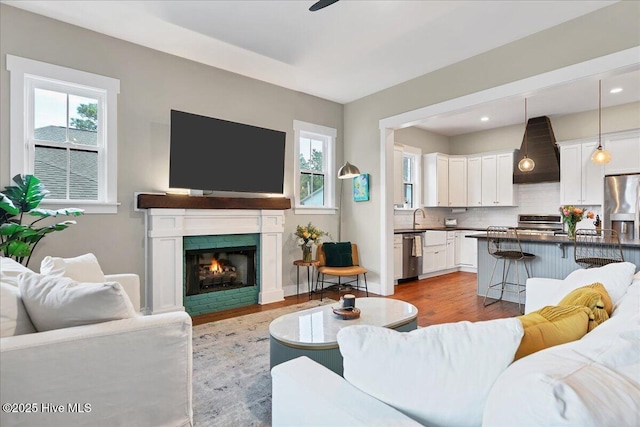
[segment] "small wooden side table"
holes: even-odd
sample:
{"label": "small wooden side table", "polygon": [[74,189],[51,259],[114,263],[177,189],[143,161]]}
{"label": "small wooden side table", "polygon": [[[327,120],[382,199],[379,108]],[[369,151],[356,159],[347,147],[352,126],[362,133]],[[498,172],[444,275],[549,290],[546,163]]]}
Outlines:
{"label": "small wooden side table", "polygon": [[297,270],[296,294],[299,295],[299,271],[300,267],[307,267],[307,280],[309,299],[311,299],[311,297],[313,286],[312,279],[313,281],[313,275],[310,268],[316,268],[319,266],[320,262],[316,260],[310,261],[297,260],[292,263],[296,266]]}

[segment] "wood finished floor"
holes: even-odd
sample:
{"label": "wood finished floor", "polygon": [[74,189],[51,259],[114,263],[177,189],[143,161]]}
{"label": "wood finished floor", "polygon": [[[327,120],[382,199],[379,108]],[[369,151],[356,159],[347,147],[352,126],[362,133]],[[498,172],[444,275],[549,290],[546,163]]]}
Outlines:
{"label": "wood finished floor", "polygon": [[[403,283],[395,287],[395,292],[392,298],[410,302],[418,308],[418,325],[423,327],[428,325],[466,320],[471,321],[477,321],[519,316],[518,304],[501,301],[487,307],[483,307],[483,297],[479,297],[476,293],[477,286],[476,281],[477,275],[472,273],[457,272],[436,277]],[[193,324],[196,325],[287,306],[308,300],[307,293],[296,296],[286,297],[284,301],[263,305],[254,305],[193,317]],[[325,292],[326,298],[339,299],[338,294],[334,291]],[[353,291],[357,297],[365,297],[365,291]],[[312,299],[319,299],[319,294],[314,294]],[[370,293],[369,296],[378,296]]]}

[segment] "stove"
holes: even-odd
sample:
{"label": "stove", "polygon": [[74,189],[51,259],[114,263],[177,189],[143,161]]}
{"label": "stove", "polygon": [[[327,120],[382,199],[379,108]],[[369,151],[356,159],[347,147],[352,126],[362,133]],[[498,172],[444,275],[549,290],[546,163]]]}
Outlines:
{"label": "stove", "polygon": [[518,214],[518,224],[517,228],[518,234],[535,235],[554,235],[563,234],[563,224],[561,215],[557,214]]}

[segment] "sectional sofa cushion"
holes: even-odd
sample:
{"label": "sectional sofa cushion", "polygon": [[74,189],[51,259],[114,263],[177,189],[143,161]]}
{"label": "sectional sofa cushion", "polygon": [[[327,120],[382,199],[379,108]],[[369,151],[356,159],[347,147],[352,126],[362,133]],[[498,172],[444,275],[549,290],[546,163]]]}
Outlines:
{"label": "sectional sofa cushion", "polygon": [[0,284],[0,337],[5,337],[25,334],[37,332],[29,317],[21,298],[19,288],[3,281]]}
{"label": "sectional sofa cushion", "polygon": [[640,336],[638,336],[640,315],[613,317],[579,341],[547,349],[515,362],[504,372],[496,382],[487,399],[482,426],[487,427],[520,426],[589,427],[613,426],[620,427],[637,427],[640,423]]}
{"label": "sectional sofa cushion", "polygon": [[45,276],[34,273],[22,273],[18,278],[20,291],[24,305],[34,326],[39,332],[76,326],[129,318],[136,316],[135,310],[129,298],[120,284],[116,282],[96,283],[80,283],[70,278],[65,277]]}
{"label": "sectional sofa cushion", "polygon": [[0,257],[0,279],[2,282],[18,287],[18,275],[24,272],[31,272],[31,270],[19,263],[13,259],[6,257]]}
{"label": "sectional sofa cushion", "polygon": [[523,326],[517,318],[509,318],[476,323],[464,322],[434,325],[407,333],[402,333],[386,328],[362,325],[345,327],[336,335],[343,358],[344,378],[358,389],[395,408],[424,425],[435,426],[480,426],[485,400],[496,379],[512,361],[523,334]]}
{"label": "sectional sofa cushion", "polygon": [[[583,337],[588,331],[590,320],[590,309],[583,306],[548,306],[518,318],[524,326],[524,335],[514,358],[516,360],[546,348],[577,340]],[[594,292],[599,299],[598,293]]]}
{"label": "sectional sofa cushion", "polygon": [[567,276],[564,281],[572,286],[571,290],[581,286],[597,283],[601,283],[607,291],[614,305],[623,297],[633,278],[636,269],[635,265],[629,262],[607,264],[603,267],[587,269],[579,269],[574,271]]}
{"label": "sectional sofa cushion", "polygon": [[91,253],[72,258],[64,258],[47,256],[41,261],[40,272],[43,275],[47,275],[72,278],[74,280],[80,282],[93,282],[97,283],[105,281],[105,277],[96,257]]}

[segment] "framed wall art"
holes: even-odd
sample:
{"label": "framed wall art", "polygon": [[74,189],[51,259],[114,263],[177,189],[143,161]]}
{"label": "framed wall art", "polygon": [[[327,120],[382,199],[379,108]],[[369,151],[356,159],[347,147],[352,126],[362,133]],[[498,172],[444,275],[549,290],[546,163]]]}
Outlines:
{"label": "framed wall art", "polygon": [[369,174],[361,174],[353,179],[353,193],[354,201],[358,202],[361,201],[367,201],[370,199]]}

